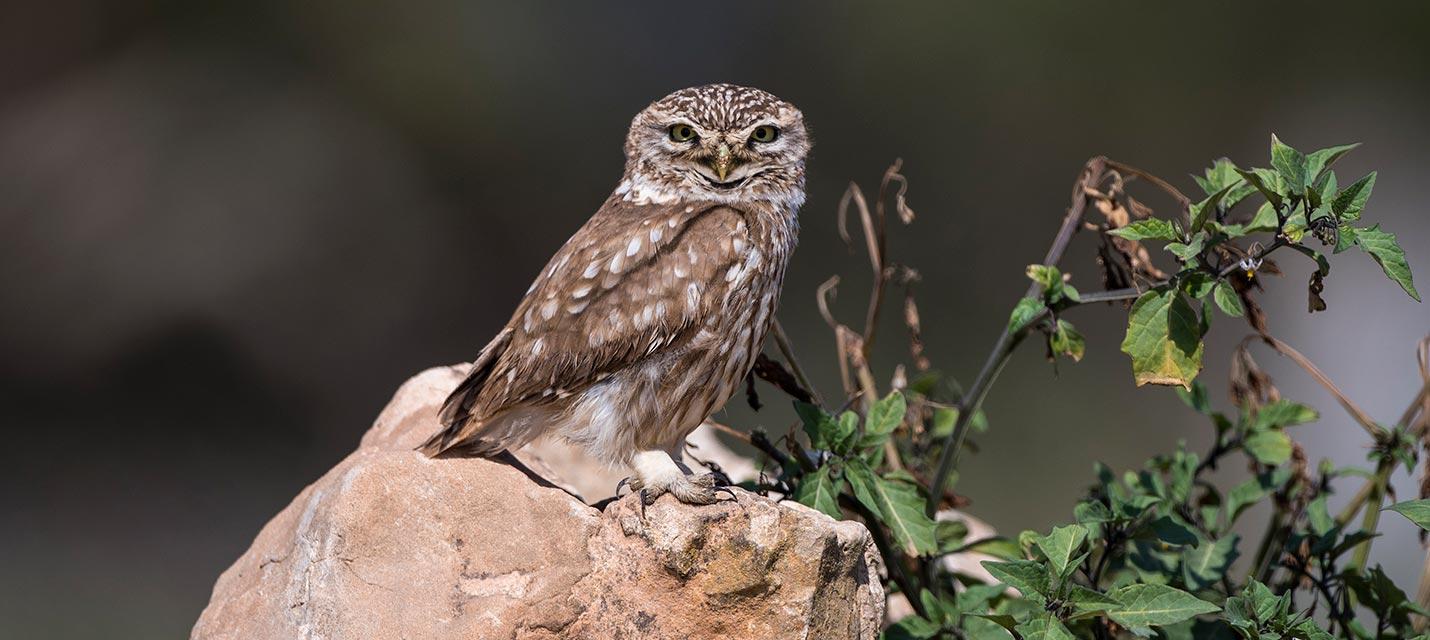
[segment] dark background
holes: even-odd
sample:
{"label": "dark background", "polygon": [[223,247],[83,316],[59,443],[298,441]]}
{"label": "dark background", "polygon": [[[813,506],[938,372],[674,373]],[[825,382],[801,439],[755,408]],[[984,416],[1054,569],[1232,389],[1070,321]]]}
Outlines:
{"label": "dark background", "polygon": [[[801,248],[794,257],[781,315],[827,393],[836,389],[830,336],[813,309],[813,288],[835,271],[847,276],[839,313],[858,326],[866,264],[842,248],[834,231],[835,204],[851,178],[872,189],[889,161],[903,156],[918,222],[893,238],[894,258],[921,267],[923,315],[931,357],[944,369],[969,381],[1026,284],[1022,267],[1041,258],[1085,158],[1103,153],[1196,188],[1186,176],[1220,155],[1264,165],[1271,131],[1303,149],[1359,140],[1367,144],[1338,167],[1344,183],[1375,167],[1381,174],[1367,217],[1398,233],[1424,291],[1430,288],[1430,38],[1426,3],[928,3],[480,3],[468,1],[20,2],[0,18],[0,410],[7,438],[0,457],[0,624],[6,637],[183,637],[219,575],[271,515],[349,450],[400,382],[426,367],[469,359],[499,327],[540,266],[611,190],[621,171],[620,145],[630,117],[651,100],[682,86],[723,80],[763,87],[801,106],[816,135]],[[965,465],[960,490],[975,500],[971,512],[1010,533],[1067,519],[1096,458],[1122,470],[1184,438],[1201,449],[1209,430],[1165,389],[1134,389],[1121,342],[1123,311],[1097,307],[1073,316],[1090,341],[1085,362],[1053,372],[1035,347],[1018,354],[986,406],[994,426]],[[1315,360],[1374,416],[1391,422],[1418,387],[1411,347],[1430,327],[1430,310],[1410,300],[1361,253],[1339,255],[1327,284],[1328,312],[1305,315],[1306,262],[1288,256],[1266,299],[1276,333]],[[1267,353],[1261,356],[1288,395],[1319,407],[1328,419],[1297,431],[1313,457],[1363,463],[1365,436],[1305,375]],[[1408,522],[1388,517],[1374,557],[1411,588],[1423,555]],[[1227,350],[1247,331],[1237,321],[1216,320],[1207,377],[1221,404]],[[1099,286],[1084,237],[1065,263],[1084,292]],[[758,414],[734,410],[730,423],[784,425],[790,414],[782,405]],[[901,352],[896,313],[887,314],[885,365]],[[1413,496],[1417,479],[1398,474],[1401,497]]]}

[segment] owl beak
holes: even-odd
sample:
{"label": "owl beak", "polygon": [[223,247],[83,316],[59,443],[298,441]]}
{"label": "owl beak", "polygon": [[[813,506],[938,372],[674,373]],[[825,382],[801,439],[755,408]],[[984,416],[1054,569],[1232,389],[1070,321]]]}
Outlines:
{"label": "owl beak", "polygon": [[715,157],[712,165],[717,174],[720,181],[724,182],[734,164],[734,158],[731,149],[727,143],[721,143],[717,149]]}

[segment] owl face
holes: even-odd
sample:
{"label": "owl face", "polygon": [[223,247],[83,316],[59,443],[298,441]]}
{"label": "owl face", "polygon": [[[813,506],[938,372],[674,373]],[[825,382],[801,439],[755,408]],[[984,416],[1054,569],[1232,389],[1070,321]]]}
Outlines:
{"label": "owl face", "polygon": [[680,90],[653,103],[634,118],[626,143],[627,179],[632,196],[665,203],[678,199],[707,200],[729,203],[758,200],[797,206],[803,202],[804,162],[811,144],[800,110],[762,90],[726,84],[714,84]]}

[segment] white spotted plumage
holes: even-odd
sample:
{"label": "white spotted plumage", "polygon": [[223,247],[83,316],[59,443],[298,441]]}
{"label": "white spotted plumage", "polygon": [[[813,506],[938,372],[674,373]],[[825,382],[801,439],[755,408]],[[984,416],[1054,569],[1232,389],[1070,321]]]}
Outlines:
{"label": "white spotted plumage", "polygon": [[[649,486],[683,481],[644,477],[666,465],[652,462],[651,452],[675,451],[688,433],[727,401],[749,370],[768,330],[798,229],[797,210],[804,200],[804,162],[810,143],[799,110],[763,91],[730,85],[709,85],[678,91],[652,104],[633,119],[626,141],[626,173],[598,212],[561,248],[534,282],[504,330],[482,350],[466,380],[454,391],[440,414],[445,427],[421,447],[431,455],[457,448],[488,456],[547,434],[563,437],[610,464],[637,464],[637,478]],[[776,126],[780,135],[770,143],[755,143],[749,133],[757,126]],[[696,132],[693,140],[680,141],[667,133],[677,123]]]}

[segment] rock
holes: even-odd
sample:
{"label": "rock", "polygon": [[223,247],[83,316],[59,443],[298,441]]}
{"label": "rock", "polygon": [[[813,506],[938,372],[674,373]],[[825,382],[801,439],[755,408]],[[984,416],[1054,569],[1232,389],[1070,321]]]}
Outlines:
{"label": "rock", "polygon": [[530,640],[568,638],[875,638],[883,616],[884,594],[878,576],[881,562],[866,529],[856,522],[839,522],[795,503],[778,503],[737,489],[738,501],[694,508],[665,497],[643,510],[631,495],[598,512],[568,491],[530,450],[517,454],[526,468],[478,458],[428,459],[412,449],[436,428],[436,408],[462,375],[462,368],[436,368],[405,383],[354,452],[307,489],[262,529],[250,549],[217,580],[211,600],[192,632],[193,639],[485,638]]}

